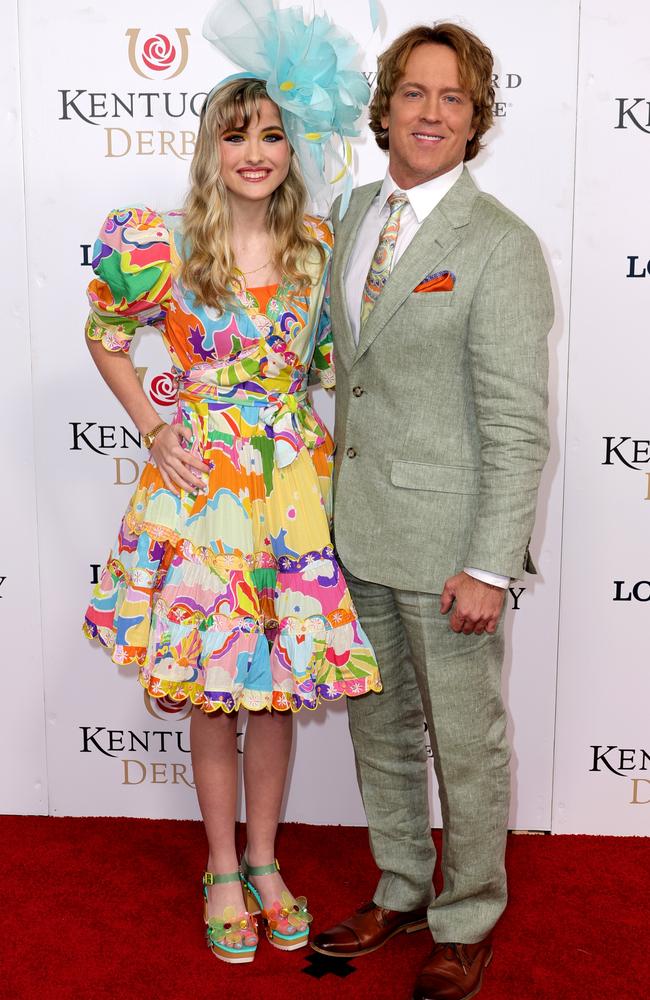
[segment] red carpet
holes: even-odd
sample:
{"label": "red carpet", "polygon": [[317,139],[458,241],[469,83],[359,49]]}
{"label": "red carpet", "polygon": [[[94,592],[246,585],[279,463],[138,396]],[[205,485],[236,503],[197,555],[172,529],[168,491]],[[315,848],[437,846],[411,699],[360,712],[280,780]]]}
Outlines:
{"label": "red carpet", "polygon": [[[409,1000],[415,975],[431,947],[428,932],[399,936],[378,952],[350,963],[356,971],[340,978],[330,972],[318,980],[303,972],[312,949],[282,955],[262,940],[254,964],[237,968],[218,962],[204,945],[199,883],[206,849],[200,823],[119,819],[67,819],[36,817],[0,817],[3,862],[0,921],[0,996],[5,1000],[294,1000],[337,997],[343,1000]],[[635,838],[512,836],[509,843],[510,905],[495,934],[495,955],[479,997],[484,1000],[637,1000],[650,994],[650,840]],[[280,834],[279,855],[287,881],[296,894],[307,894],[317,930],[326,928],[371,895],[377,875],[367,849],[365,829],[287,825]]]}

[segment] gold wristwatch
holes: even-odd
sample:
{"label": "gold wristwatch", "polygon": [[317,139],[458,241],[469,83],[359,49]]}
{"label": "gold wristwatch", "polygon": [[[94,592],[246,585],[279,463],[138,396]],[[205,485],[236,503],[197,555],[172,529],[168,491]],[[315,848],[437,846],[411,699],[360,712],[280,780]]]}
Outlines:
{"label": "gold wristwatch", "polygon": [[142,442],[145,447],[150,450],[158,433],[169,424],[163,421],[157,425],[151,430],[145,434],[142,435]]}

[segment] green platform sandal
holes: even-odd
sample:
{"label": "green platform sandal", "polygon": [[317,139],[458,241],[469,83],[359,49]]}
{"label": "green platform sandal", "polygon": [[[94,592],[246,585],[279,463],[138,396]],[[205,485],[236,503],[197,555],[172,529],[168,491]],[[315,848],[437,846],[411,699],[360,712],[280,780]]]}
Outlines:
{"label": "green platform sandal", "polygon": [[208,947],[221,960],[230,964],[253,962],[258,942],[257,923],[253,915],[248,911],[238,914],[233,906],[226,907],[221,917],[208,917],[208,888],[213,885],[241,881],[240,871],[224,874],[218,874],[206,871],[203,876],[204,916],[206,927],[206,935]]}
{"label": "green platform sandal", "polygon": [[277,860],[270,864],[261,866],[250,866],[244,856],[241,863],[241,875],[246,906],[250,913],[261,915],[267,938],[272,945],[280,950],[293,951],[305,946],[309,938],[309,928],[312,918],[307,909],[307,900],[303,896],[295,898],[288,892],[282,891],[280,900],[276,900],[269,908],[264,908],[259,892],[249,879],[281,871]]}

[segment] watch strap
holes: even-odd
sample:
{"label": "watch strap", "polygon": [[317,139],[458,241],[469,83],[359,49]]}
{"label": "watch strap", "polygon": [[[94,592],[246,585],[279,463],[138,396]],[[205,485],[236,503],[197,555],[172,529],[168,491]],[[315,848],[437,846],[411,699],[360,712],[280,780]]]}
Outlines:
{"label": "watch strap", "polygon": [[143,445],[148,449],[152,449],[151,448],[157,435],[164,427],[168,426],[167,422],[163,421],[158,424],[151,430],[142,436]]}

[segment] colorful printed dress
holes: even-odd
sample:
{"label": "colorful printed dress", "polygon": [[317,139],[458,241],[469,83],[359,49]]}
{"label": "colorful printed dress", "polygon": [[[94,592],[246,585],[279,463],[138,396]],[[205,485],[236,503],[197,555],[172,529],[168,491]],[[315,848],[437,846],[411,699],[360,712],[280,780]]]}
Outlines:
{"label": "colorful printed dress", "polygon": [[[138,325],[159,326],[173,363],[179,389],[175,420],[192,430],[191,450],[208,465],[207,492],[169,492],[152,459],[145,466],[87,611],[84,633],[110,649],[117,664],[138,663],[140,681],[152,696],[191,701],[205,711],[316,708],[320,701],[382,690],[375,656],[358,619],[330,542],[329,508],[332,439],[312,409],[306,390],[310,367],[327,387],[333,385],[325,269],[316,250],[306,265],[312,285],[302,289],[286,280],[276,287],[238,293],[236,307],[223,313],[198,305],[179,283],[182,243],[180,212],[161,216],[148,209],[130,208],[110,213],[95,245],[87,336],[111,351],[127,351]],[[330,259],[332,234],[324,224],[305,219]]]}

